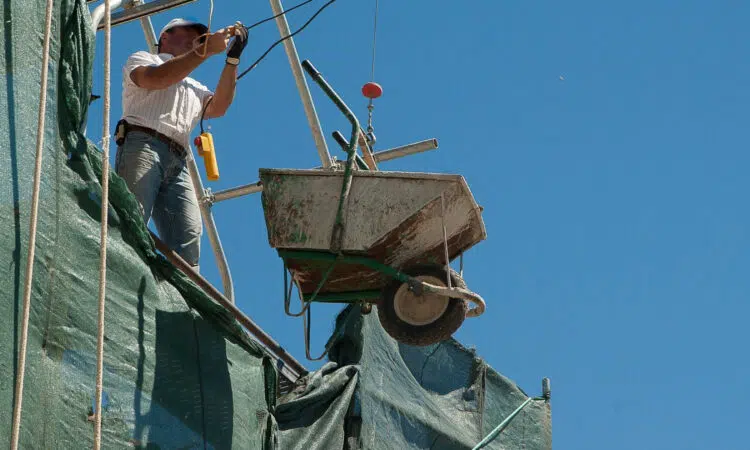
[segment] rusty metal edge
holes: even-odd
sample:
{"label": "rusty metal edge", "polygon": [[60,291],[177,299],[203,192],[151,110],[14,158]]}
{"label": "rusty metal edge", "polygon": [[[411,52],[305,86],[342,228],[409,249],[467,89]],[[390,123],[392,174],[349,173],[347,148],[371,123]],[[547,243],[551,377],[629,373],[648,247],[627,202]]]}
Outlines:
{"label": "rusty metal edge", "polygon": [[[429,180],[450,181],[457,182],[463,178],[461,175],[437,173],[415,172],[389,171],[382,171],[357,171],[355,177],[393,178],[397,178],[423,180]],[[275,169],[263,168],[258,170],[261,177],[272,175],[308,175],[336,177],[343,177],[343,171],[328,171],[317,169]]]}
{"label": "rusty metal edge", "polygon": [[[487,234],[486,227],[484,223],[482,215],[483,209],[478,203],[475,198],[467,182],[464,177],[459,175],[459,182],[466,193],[468,193],[468,197],[471,199],[472,207],[477,218],[481,228],[482,238],[481,240],[487,240]],[[469,249],[467,247],[464,251]]]}
{"label": "rusty metal edge", "polygon": [[262,345],[275,356],[285,364],[279,371],[284,372],[293,383],[302,376],[308,373],[307,369],[270,336],[241,311],[209,282],[193,269],[188,263],[172,250],[152,232],[150,232],[157,249],[172,263],[208,294],[212,299],[229,311],[232,316]]}

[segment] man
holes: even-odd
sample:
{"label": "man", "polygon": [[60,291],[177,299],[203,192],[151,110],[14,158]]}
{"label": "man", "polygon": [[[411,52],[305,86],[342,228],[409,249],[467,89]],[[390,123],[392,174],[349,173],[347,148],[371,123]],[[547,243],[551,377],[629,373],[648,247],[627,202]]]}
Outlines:
{"label": "man", "polygon": [[[117,150],[115,170],[126,182],[142,206],[145,223],[152,217],[161,239],[198,271],[202,222],[195,192],[186,164],[191,131],[200,119],[205,107],[205,118],[220,117],[226,112],[234,97],[239,58],[247,42],[247,30],[240,24],[207,34],[207,26],[196,22],[178,18],[169,22],[159,33],[158,56],[141,50],[130,56],[123,69],[123,117],[116,129]],[[202,63],[225,50],[227,54],[224,67],[214,93],[188,75]]]}

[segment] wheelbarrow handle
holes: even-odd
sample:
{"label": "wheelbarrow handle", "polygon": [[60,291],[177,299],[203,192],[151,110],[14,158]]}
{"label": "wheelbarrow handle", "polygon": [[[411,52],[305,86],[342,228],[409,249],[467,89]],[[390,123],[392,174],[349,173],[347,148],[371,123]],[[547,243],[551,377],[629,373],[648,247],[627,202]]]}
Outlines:
{"label": "wheelbarrow handle", "polygon": [[[337,143],[341,146],[344,152],[348,152],[349,143],[340,131],[333,131],[332,136]],[[354,155],[356,161],[357,167],[361,170],[370,170],[364,159],[357,154]]]}
{"label": "wheelbarrow handle", "polygon": [[450,288],[431,284],[425,282],[421,282],[423,288],[428,291],[436,294],[453,298],[459,298],[472,303],[476,306],[470,309],[466,314],[466,317],[477,317],[483,314],[486,308],[486,304],[480,295],[466,289],[455,287]]}
{"label": "wheelbarrow handle", "polygon": [[341,98],[309,60],[304,60],[301,64],[302,67],[308,74],[332,101],[352,125],[352,134],[346,150],[350,158],[353,158],[356,151],[357,142],[357,138],[361,128],[356,116]]}
{"label": "wheelbarrow handle", "polygon": [[332,233],[330,247],[331,252],[336,253],[340,253],[343,243],[344,233],[346,226],[346,207],[352,183],[352,171],[356,155],[357,138],[360,132],[360,125],[355,115],[336,92],[326,81],[321,74],[312,64],[308,59],[302,62],[303,68],[333,102],[337,107],[347,118],[352,125],[352,132],[349,144],[346,150],[348,155],[344,172],[344,178],[335,221]]}

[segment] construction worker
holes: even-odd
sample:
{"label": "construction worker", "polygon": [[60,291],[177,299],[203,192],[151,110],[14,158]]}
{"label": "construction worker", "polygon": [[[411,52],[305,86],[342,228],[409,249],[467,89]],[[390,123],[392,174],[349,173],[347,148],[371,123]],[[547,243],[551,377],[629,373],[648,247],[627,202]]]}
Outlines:
{"label": "construction worker", "polygon": [[[205,119],[223,116],[233,100],[240,56],[247,43],[247,30],[239,24],[209,34],[207,27],[199,22],[177,18],[169,22],[160,32],[157,55],[142,50],[130,56],[123,69],[123,117],[117,125],[116,134],[117,149],[115,170],[123,178],[142,206],[145,223],[152,217],[161,239],[198,271],[202,221],[195,192],[186,164],[191,132],[200,119],[205,107]],[[226,51],[225,63],[214,93],[188,75],[213,55]]]}

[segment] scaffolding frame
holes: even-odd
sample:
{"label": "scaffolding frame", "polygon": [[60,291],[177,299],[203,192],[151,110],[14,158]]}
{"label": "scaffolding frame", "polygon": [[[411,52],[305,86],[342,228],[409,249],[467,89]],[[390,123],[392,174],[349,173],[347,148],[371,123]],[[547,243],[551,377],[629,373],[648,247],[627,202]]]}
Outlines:
{"label": "scaffolding frame", "polygon": [[[234,288],[232,277],[213,214],[212,208],[215,203],[260,192],[264,189],[259,181],[214,193],[203,185],[202,178],[191,147],[186,162],[195,189],[202,218],[223,284],[223,295],[198,274],[182,264],[178,256],[162,245],[159,250],[202,287],[219,303],[225,306],[246,329],[291,369],[285,373],[293,382],[305,372],[305,368],[235,307]],[[275,20],[281,38],[287,38],[283,42],[292,73],[321,164],[320,170],[340,170],[329,152],[308,84],[303,73],[300,59],[289,27],[281,0],[269,0],[274,15],[278,15]],[[191,3],[196,0],[110,0],[112,27],[136,20],[140,21],[149,50],[155,54],[158,41],[151,20],[151,16]],[[439,148],[436,138],[410,144],[371,154],[376,163]],[[100,4],[91,11],[93,32],[103,29],[104,5]],[[366,134],[362,130],[358,145],[368,145]],[[87,0],[91,4],[97,0]]]}

